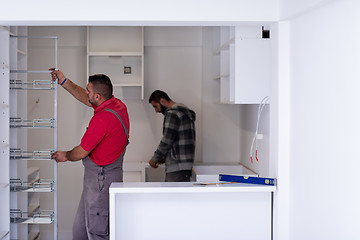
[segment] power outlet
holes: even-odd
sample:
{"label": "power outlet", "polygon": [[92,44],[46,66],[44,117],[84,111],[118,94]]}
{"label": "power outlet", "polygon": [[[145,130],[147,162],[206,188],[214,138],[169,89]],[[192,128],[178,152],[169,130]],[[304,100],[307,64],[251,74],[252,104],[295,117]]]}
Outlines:
{"label": "power outlet", "polygon": [[131,66],[124,66],[124,74],[131,74]]}

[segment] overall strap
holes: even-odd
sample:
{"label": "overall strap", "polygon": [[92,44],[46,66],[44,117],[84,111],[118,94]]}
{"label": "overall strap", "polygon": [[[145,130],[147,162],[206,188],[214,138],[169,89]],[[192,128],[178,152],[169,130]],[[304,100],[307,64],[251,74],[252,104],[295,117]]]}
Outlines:
{"label": "overall strap", "polygon": [[103,110],[113,113],[120,121],[122,125],[124,130],[127,137],[127,144],[129,144],[129,134],[127,128],[126,128],[124,123],[122,119],[119,114],[115,111],[111,109],[107,109],[109,108]]}

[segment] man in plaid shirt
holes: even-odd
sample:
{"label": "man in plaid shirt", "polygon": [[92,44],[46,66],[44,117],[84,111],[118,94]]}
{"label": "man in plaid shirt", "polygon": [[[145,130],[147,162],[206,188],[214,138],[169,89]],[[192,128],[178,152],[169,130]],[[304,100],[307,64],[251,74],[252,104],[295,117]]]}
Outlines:
{"label": "man in plaid shirt", "polygon": [[156,90],[151,95],[148,102],[154,107],[155,111],[164,115],[163,130],[163,136],[153,156],[149,162],[150,166],[156,168],[160,164],[165,162],[166,170],[166,175],[165,182],[189,182],[191,177],[191,170],[194,162],[195,146],[195,112],[184,105],[176,103],[172,100],[169,97],[164,91]]}

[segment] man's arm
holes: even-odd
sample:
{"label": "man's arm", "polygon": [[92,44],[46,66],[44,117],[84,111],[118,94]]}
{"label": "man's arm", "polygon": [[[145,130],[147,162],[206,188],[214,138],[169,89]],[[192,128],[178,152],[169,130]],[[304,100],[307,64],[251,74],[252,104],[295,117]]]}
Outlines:
{"label": "man's arm", "polygon": [[59,151],[55,152],[52,156],[52,159],[55,159],[57,163],[58,162],[74,161],[78,161],[84,158],[89,155],[90,151],[87,151],[82,148],[81,145],[78,145],[78,146],[74,148],[70,151]]}
{"label": "man's arm", "polygon": [[58,84],[62,84],[62,87],[65,89],[73,96],[78,100],[84,104],[90,107],[91,107],[87,93],[85,89],[79,86],[74,83],[69,79],[66,79],[66,81],[63,80],[65,80],[65,76],[64,75],[60,70],[56,70],[53,68],[51,68],[52,73],[51,71],[52,80],[55,81],[58,79]]}
{"label": "man's arm", "polygon": [[166,116],[164,121],[163,136],[153,156],[150,160],[149,162],[150,166],[154,167],[155,168],[159,165],[159,161],[163,159],[170,150],[178,134],[178,130],[180,123],[180,119],[174,114],[170,112],[168,112]]}

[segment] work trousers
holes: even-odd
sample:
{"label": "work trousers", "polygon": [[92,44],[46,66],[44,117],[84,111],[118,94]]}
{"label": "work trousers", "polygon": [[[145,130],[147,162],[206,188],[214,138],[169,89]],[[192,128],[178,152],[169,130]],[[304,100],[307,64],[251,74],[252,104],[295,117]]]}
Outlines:
{"label": "work trousers", "polygon": [[190,182],[191,178],[192,171],[190,170],[183,170],[174,172],[166,173],[165,180],[165,182]]}
{"label": "work trousers", "polygon": [[112,182],[123,182],[123,171],[122,166],[125,149],[120,157],[113,163],[105,166],[99,166],[92,161],[88,156],[82,160],[85,169],[82,194],[78,209],[76,214],[73,226],[73,240],[92,240],[109,239],[109,187]]}

